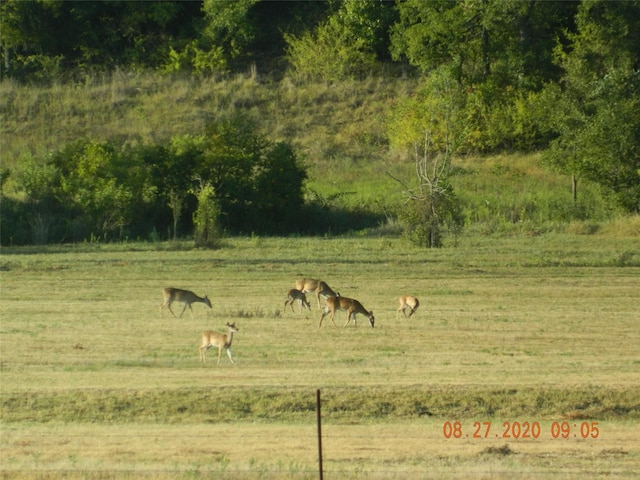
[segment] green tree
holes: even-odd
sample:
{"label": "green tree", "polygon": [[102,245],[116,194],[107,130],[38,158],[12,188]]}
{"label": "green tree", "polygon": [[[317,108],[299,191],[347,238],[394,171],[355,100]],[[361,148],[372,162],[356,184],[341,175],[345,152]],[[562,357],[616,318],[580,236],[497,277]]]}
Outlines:
{"label": "green tree", "polygon": [[304,182],[307,178],[307,173],[290,144],[282,142],[267,144],[253,170],[255,188],[259,194],[259,200],[255,206],[255,210],[258,215],[259,223],[264,230],[281,234],[290,232],[294,229],[303,206],[303,190]]}
{"label": "green tree", "polygon": [[25,194],[25,202],[29,217],[27,221],[31,230],[33,244],[46,244],[49,239],[49,231],[54,227],[56,222],[61,220],[58,197],[60,185],[60,177],[58,169],[52,165],[40,165],[31,160],[25,167],[17,179],[16,186],[17,191]]}
{"label": "green tree", "polygon": [[575,2],[543,2],[510,0],[452,1],[426,2],[419,0],[409,0],[398,5],[400,19],[392,29],[391,52],[396,60],[405,59],[425,74],[438,70],[446,70],[465,90],[467,98],[465,109],[469,146],[478,151],[492,151],[502,148],[530,149],[539,147],[544,138],[530,121],[527,112],[530,92],[540,90],[544,84],[558,79],[560,70],[553,62],[553,47],[556,41],[565,42],[566,32],[573,28],[573,12],[577,7]]}
{"label": "green tree", "polygon": [[424,2],[420,0],[409,0],[398,5],[400,20],[392,30],[392,54],[395,59],[405,58],[424,73],[446,66],[452,75],[461,84],[473,83],[489,75],[491,69],[490,46],[489,40],[491,32],[491,4],[486,1],[478,2],[449,1],[435,2]]}
{"label": "green tree", "polygon": [[111,69],[115,66],[136,67],[158,66],[162,63],[170,46],[177,39],[195,37],[201,15],[199,3],[172,1],[150,2],[102,1],[95,2],[48,0],[23,1],[19,0],[4,0],[0,4],[0,42],[2,49],[4,73],[30,80],[37,78],[45,79],[64,70],[80,69],[87,71]]}
{"label": "green tree", "polygon": [[206,146],[206,138],[202,135],[194,135],[186,134],[172,137],[167,145],[157,145],[146,148],[145,163],[150,166],[153,177],[153,183],[157,186],[159,195],[162,199],[164,206],[168,206],[171,212],[172,222],[173,240],[179,237],[180,221],[188,207],[188,200],[193,191],[194,180],[202,168]]}
{"label": "green tree", "polygon": [[123,154],[113,145],[107,142],[99,142],[81,139],[70,144],[52,156],[50,164],[60,172],[60,191],[58,200],[71,210],[77,212],[75,237],[85,238],[89,235],[98,238],[108,238],[111,234],[123,238],[125,227],[132,223],[141,206],[151,203],[157,193],[151,183],[149,173],[145,165],[131,162],[132,158]]}
{"label": "green tree", "polygon": [[203,9],[205,16],[205,24],[203,35],[211,47],[220,48],[227,62],[231,61],[246,52],[247,47],[252,43],[255,35],[254,26],[249,18],[249,11],[259,0],[235,0],[231,1],[209,0],[204,0]]}
{"label": "green tree", "polygon": [[256,191],[254,187],[253,166],[258,163],[259,153],[263,148],[265,139],[254,134],[252,124],[237,118],[229,122],[218,123],[210,125],[207,133],[203,164],[198,173],[203,179],[214,187],[222,213],[221,220],[225,227],[233,231],[251,231],[255,218],[255,206],[258,200]]}
{"label": "green tree", "polygon": [[388,2],[361,0],[344,0],[338,4],[339,8],[313,30],[306,31],[299,35],[285,34],[285,39],[288,45],[287,56],[292,76],[299,79],[319,79],[327,81],[337,81],[349,78],[360,77],[369,72],[376,66],[378,59],[387,59],[389,40],[389,28],[395,17],[395,11]]}
{"label": "green tree", "polygon": [[221,211],[221,223],[228,229],[238,232],[267,232],[276,230],[282,232],[288,229],[287,221],[298,215],[303,202],[302,188],[307,173],[290,145],[286,143],[275,143],[254,132],[254,125],[242,117],[232,121],[211,125],[208,132],[203,167],[198,174],[214,187]]}
{"label": "green tree", "polygon": [[549,121],[550,128],[557,134],[543,160],[550,167],[577,178],[583,178],[602,186],[621,206],[630,211],[640,211],[640,51],[640,1],[616,2],[590,0],[582,2],[576,20],[578,32],[571,36],[571,48],[567,50],[558,49],[558,61],[565,73],[559,87],[551,84],[539,98],[554,112]]}
{"label": "green tree", "polygon": [[209,46],[200,46],[201,42],[197,40],[192,40],[185,45],[180,49],[176,50],[172,45],[169,49],[169,52],[163,64],[163,71],[167,73],[173,73],[183,71],[192,72],[198,75],[225,72],[228,68],[228,64],[221,47]]}
{"label": "green tree", "polygon": [[382,61],[390,59],[390,26],[399,18],[394,3],[383,0],[343,0],[339,3],[339,7],[332,17],[353,37],[363,39],[365,47],[376,54],[377,59]]}
{"label": "green tree", "polygon": [[571,29],[575,2],[544,2],[513,0],[457,0],[430,2],[419,0],[409,0],[398,4],[399,20],[391,29],[391,50],[393,57],[398,60],[404,59],[425,73],[437,68],[446,67],[458,82],[465,85],[484,83],[490,79],[500,85],[523,85],[529,88],[539,88],[544,81],[557,77],[559,69],[552,63],[554,42],[558,38],[563,39],[565,29]]}

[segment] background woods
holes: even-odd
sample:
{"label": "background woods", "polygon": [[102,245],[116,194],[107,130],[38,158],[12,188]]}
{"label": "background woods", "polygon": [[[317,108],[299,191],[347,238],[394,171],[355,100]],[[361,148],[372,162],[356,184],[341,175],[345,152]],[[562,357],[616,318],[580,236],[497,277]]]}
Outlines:
{"label": "background woods", "polygon": [[[2,244],[14,244],[125,238],[158,239],[193,235],[199,185],[213,187],[217,218],[211,219],[220,233],[325,234],[385,228],[386,232],[404,232],[413,243],[436,246],[465,228],[546,230],[571,221],[592,222],[640,211],[640,124],[639,85],[640,1],[537,2],[527,1],[374,2],[359,0],[320,2],[213,1],[195,2],[79,2],[7,0],[0,5],[2,156]],[[412,202],[407,210],[407,192],[417,192],[426,185],[415,169],[428,136],[429,159],[446,167],[432,184],[449,193],[436,202]],[[443,84],[451,95],[438,95]]]}

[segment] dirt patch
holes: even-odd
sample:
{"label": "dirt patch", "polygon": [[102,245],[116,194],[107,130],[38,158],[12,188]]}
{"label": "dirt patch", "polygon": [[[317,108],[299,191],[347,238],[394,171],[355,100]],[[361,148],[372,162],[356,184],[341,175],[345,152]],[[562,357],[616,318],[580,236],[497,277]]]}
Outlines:
{"label": "dirt patch", "polygon": [[480,454],[487,455],[499,455],[503,456],[516,454],[517,452],[513,451],[506,443],[505,445],[498,447],[488,447],[483,450]]}

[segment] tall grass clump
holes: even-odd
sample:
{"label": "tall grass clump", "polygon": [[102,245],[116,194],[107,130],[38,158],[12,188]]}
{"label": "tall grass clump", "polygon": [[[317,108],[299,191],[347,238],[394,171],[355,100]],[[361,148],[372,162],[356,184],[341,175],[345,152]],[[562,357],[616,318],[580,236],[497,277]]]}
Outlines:
{"label": "tall grass clump", "polygon": [[632,215],[630,216],[620,216],[608,221],[604,222],[597,232],[602,234],[617,237],[640,237],[640,215]]}

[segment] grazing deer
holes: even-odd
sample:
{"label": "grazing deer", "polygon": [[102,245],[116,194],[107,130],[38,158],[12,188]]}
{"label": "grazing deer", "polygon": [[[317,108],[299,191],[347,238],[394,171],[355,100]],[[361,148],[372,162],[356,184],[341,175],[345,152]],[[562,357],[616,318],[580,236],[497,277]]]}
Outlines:
{"label": "grazing deer", "polygon": [[218,347],[218,357],[217,364],[219,364],[223,347],[226,351],[231,363],[235,363],[233,359],[230,347],[231,347],[234,333],[239,331],[234,322],[233,324],[226,323],[229,332],[225,334],[210,330],[202,332],[202,338],[201,345],[199,348],[201,362],[206,363],[206,353],[209,348],[214,347]]}
{"label": "grazing deer", "polygon": [[295,314],[293,307],[294,302],[297,300],[299,304],[300,313],[302,313],[303,304],[307,310],[311,311],[310,304],[307,300],[306,295],[302,291],[295,289],[290,289],[287,295],[287,298],[284,303],[285,311],[287,305],[291,305],[291,309]]}
{"label": "grazing deer", "polygon": [[[418,298],[414,296],[401,296],[399,299],[399,307],[397,311],[397,319],[399,316],[400,311],[402,311],[405,317],[405,318],[409,318],[413,315],[420,305]],[[409,315],[407,315],[406,310],[409,309]]]}
{"label": "grazing deer", "polygon": [[320,303],[320,296],[324,297],[325,299],[329,297],[340,297],[339,293],[334,292],[328,285],[328,284],[321,280],[310,279],[304,278],[298,278],[296,281],[296,289],[301,291],[305,294],[309,292],[315,292],[317,299],[318,304],[318,308],[321,308]]}
{"label": "grazing deer", "polygon": [[175,314],[171,308],[171,304],[174,302],[179,302],[184,303],[184,307],[180,315],[180,319],[187,307],[190,309],[192,319],[193,316],[192,304],[200,302],[205,304],[210,308],[212,308],[210,301],[206,295],[204,297],[200,297],[190,291],[171,287],[163,288],[163,295],[164,301],[160,306],[160,316],[162,313],[162,309],[166,306],[175,318]]}
{"label": "grazing deer", "polygon": [[367,311],[358,300],[345,297],[337,297],[333,296],[327,298],[325,308],[319,323],[319,327],[320,329],[324,317],[330,313],[330,319],[335,327],[334,316],[336,310],[347,310],[347,321],[343,327],[347,326],[351,320],[352,317],[357,328],[356,314],[361,314],[366,315],[372,328],[374,328],[375,319],[372,311]]}

